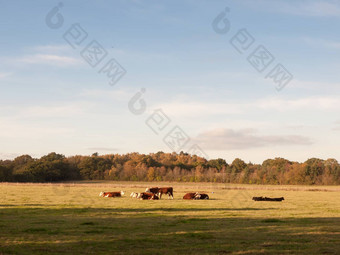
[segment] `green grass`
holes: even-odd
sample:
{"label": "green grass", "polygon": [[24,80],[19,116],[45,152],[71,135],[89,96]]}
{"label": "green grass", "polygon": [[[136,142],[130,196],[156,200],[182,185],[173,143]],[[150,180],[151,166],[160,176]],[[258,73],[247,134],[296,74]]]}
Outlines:
{"label": "green grass", "polygon": [[[340,187],[312,187],[315,191],[307,191],[308,187],[302,186],[274,186],[187,184],[180,183],[166,184],[174,187],[175,200],[169,200],[165,197],[159,201],[140,201],[129,197],[130,191],[143,192],[145,187],[158,185],[143,183],[97,183],[88,183],[60,185],[26,184],[0,184],[0,254],[274,254],[340,254]],[[187,201],[181,199],[184,194],[191,191],[204,191],[209,193],[211,200]],[[123,198],[103,198],[98,196],[101,191],[118,191],[122,189],[127,193]],[[254,196],[286,197],[284,202],[255,202],[250,199]]]}

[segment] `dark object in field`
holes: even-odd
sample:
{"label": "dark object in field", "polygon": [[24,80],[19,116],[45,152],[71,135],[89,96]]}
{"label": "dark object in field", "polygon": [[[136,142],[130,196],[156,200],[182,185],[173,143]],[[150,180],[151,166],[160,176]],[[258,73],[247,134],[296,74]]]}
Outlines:
{"label": "dark object in field", "polygon": [[151,187],[153,188],[148,188],[144,191],[147,192],[149,192],[155,194],[157,194],[159,197],[160,199],[162,196],[162,194],[167,194],[169,199],[171,197],[173,200],[173,187],[160,187],[162,188],[155,187]]}
{"label": "dark object in field", "polygon": [[207,194],[203,193],[198,193],[195,198],[196,199],[209,199],[209,196]]}
{"label": "dark object in field", "polygon": [[183,196],[183,199],[190,200],[196,200],[205,199],[209,199],[209,196],[208,195],[204,193],[200,193],[196,192],[197,193],[188,193]]}
{"label": "dark object in field", "polygon": [[253,197],[252,200],[257,201],[278,201],[280,202],[284,200],[284,197],[274,198],[264,197],[260,196],[262,197]]}
{"label": "dark object in field", "polygon": [[144,193],[140,193],[140,196],[136,198],[140,198],[142,200],[158,200],[159,198],[156,194],[147,192],[142,192]]}
{"label": "dark object in field", "polygon": [[106,192],[102,191],[99,195],[99,196],[106,197],[120,197],[125,194],[124,193],[123,191],[117,192]]}

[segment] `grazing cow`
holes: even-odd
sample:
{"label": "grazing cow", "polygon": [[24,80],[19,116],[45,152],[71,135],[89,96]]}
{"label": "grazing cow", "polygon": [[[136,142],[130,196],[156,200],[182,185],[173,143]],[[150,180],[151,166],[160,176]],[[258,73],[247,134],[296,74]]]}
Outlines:
{"label": "grazing cow", "polygon": [[173,187],[160,187],[162,188],[155,187],[151,187],[153,188],[148,188],[144,191],[147,192],[148,192],[156,194],[161,198],[163,194],[167,194],[169,199],[171,196],[172,200],[174,198],[173,195]]}
{"label": "grazing cow", "polygon": [[262,197],[253,197],[252,200],[257,201],[276,201],[280,202],[284,200],[284,197],[274,198],[264,197],[260,196]]}
{"label": "grazing cow", "polygon": [[158,200],[159,198],[156,194],[147,192],[140,193],[140,196],[136,197],[139,198],[142,200]]}
{"label": "grazing cow", "polygon": [[99,196],[106,197],[120,197],[125,194],[124,193],[123,191],[117,192],[107,192],[101,191],[103,192],[100,192]]}

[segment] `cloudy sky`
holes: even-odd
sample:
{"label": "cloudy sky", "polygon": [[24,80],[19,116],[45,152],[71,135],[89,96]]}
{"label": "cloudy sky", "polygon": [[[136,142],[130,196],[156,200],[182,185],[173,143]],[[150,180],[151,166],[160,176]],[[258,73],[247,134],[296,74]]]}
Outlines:
{"label": "cloudy sky", "polygon": [[[10,1],[0,0],[0,85],[0,159],[10,159],[22,154],[39,157],[53,151],[67,155],[89,155],[96,151],[100,154],[136,152],[145,153],[161,151],[168,152],[180,150],[201,153],[210,158],[223,157],[229,162],[238,156],[244,160],[259,163],[268,158],[281,157],[296,161],[303,161],[312,157],[340,159],[340,97],[340,1],[188,1],[122,1]],[[113,74],[107,71],[114,58]]]}

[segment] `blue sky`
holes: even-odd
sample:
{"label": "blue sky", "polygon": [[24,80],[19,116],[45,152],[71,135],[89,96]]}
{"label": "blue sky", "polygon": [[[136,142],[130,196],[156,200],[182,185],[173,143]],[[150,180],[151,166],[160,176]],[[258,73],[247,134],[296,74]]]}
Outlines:
{"label": "blue sky", "polygon": [[[246,161],[260,163],[267,158],[282,157],[296,161],[303,161],[312,157],[340,159],[339,143],[340,139],[340,83],[339,79],[340,61],[340,3],[336,1],[117,1],[62,1],[63,6],[58,11],[64,21],[60,27],[52,30],[46,22],[46,17],[60,1],[6,1],[0,0],[0,85],[0,139],[1,143],[0,158],[4,159],[26,154],[39,157],[53,151],[67,155],[89,155],[96,151],[100,154],[134,152],[146,153],[160,151],[171,152],[172,148],[164,142],[164,138],[177,124],[191,140],[179,149],[190,152],[190,147],[197,144],[209,158],[223,157],[229,162],[238,156]],[[276,59],[260,74],[246,59],[259,45],[263,45]],[[108,53],[107,57],[95,67],[91,67],[81,56],[81,52],[92,40],[96,40]],[[112,57],[126,70],[126,74],[113,86],[109,85],[108,79],[100,70]],[[264,78],[278,64],[282,64],[294,77],[282,90],[278,91],[274,80]],[[75,22],[79,24],[89,36],[74,50],[62,36]],[[252,45],[240,55],[229,41],[239,33],[240,29],[245,29],[255,39]],[[145,122],[157,109],[161,109],[171,122],[156,135]],[[225,17],[230,22],[230,31],[220,35],[213,30],[212,22],[227,6],[229,10]],[[141,114],[135,115],[127,105],[142,88],[146,89],[140,99],[147,105]]]}

